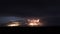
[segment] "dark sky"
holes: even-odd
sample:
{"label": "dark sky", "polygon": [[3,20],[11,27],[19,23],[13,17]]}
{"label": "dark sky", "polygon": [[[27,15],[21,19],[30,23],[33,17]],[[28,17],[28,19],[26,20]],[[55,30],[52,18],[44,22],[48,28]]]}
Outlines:
{"label": "dark sky", "polygon": [[47,1],[43,0],[41,1],[34,1],[28,2],[24,2],[16,3],[18,2],[14,3],[15,2],[11,3],[1,3],[0,6],[0,10],[1,8],[0,12],[1,10],[0,15],[1,13],[4,14],[10,14],[21,15],[26,16],[24,15],[33,16],[42,16],[53,15],[51,16],[55,15],[53,16],[59,15],[60,11],[59,13],[60,9],[59,11],[60,7],[59,4],[57,0],[53,1],[51,1],[45,0]]}
{"label": "dark sky", "polygon": [[[60,4],[58,0],[42,0],[38,1],[32,1],[26,2],[28,1],[21,1],[23,2],[19,1],[18,3],[16,2],[4,2],[0,3],[0,10],[1,8],[0,13],[1,16],[5,16],[8,15],[9,16],[10,15],[11,16],[13,15],[18,16],[16,15],[21,16],[41,16],[42,18],[42,16],[46,17],[46,20],[49,21],[50,26],[52,24],[50,23],[57,25],[59,24],[60,25],[59,21],[60,23],[59,18],[60,20]],[[53,16],[54,16],[54,17],[53,18]],[[47,17],[48,17],[48,18],[47,19]],[[56,22],[55,23],[55,21],[56,21]],[[57,22],[59,23],[56,23]]]}

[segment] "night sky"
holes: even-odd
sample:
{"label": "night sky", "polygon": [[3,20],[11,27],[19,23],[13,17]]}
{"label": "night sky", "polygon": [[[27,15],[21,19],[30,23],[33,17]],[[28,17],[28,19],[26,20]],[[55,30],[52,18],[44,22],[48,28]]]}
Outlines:
{"label": "night sky", "polygon": [[54,0],[48,0],[44,1],[46,0],[42,0],[40,1],[34,1],[26,2],[28,1],[24,2],[18,2],[20,3],[14,2],[10,3],[6,2],[4,3],[0,3],[0,10],[1,8],[0,12],[0,16],[33,16],[37,17],[37,16],[41,17],[45,17],[43,18],[48,22],[48,26],[49,24],[52,25],[60,25],[60,19],[59,21],[60,17],[60,5],[58,4],[60,4],[58,0],[52,1]]}

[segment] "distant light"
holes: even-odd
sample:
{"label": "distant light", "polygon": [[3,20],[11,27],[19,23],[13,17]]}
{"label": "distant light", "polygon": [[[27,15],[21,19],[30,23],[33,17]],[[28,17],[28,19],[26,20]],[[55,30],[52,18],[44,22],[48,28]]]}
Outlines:
{"label": "distant light", "polygon": [[42,22],[41,24],[40,19],[29,19],[27,20],[28,22],[28,26],[42,26]]}
{"label": "distant light", "polygon": [[29,23],[28,25],[32,26],[36,26],[40,24],[34,23]]}
{"label": "distant light", "polygon": [[20,26],[21,25],[20,22],[12,22],[7,25],[8,26],[12,27],[16,26]]}
{"label": "distant light", "polygon": [[19,24],[9,24],[11,25],[7,25],[10,26],[19,26]]}

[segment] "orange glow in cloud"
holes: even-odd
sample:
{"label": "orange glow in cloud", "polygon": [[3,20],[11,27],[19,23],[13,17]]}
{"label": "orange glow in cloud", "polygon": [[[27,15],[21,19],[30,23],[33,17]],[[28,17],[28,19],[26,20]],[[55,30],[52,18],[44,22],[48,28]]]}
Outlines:
{"label": "orange glow in cloud", "polygon": [[31,26],[37,26],[42,25],[42,22],[41,24],[40,19],[28,19],[28,25]]}
{"label": "orange glow in cloud", "polygon": [[20,26],[19,22],[11,22],[13,23],[9,23],[7,26],[13,27],[16,26]]}

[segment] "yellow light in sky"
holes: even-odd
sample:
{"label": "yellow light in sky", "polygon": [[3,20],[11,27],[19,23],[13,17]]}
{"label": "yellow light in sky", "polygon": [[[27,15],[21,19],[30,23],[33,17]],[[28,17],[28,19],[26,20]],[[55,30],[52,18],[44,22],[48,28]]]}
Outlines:
{"label": "yellow light in sky", "polygon": [[9,24],[6,26],[11,26],[11,27],[15,26],[19,26],[22,25],[18,22],[13,22]]}
{"label": "yellow light in sky", "polygon": [[35,26],[42,25],[42,24],[39,19],[28,19],[28,25],[31,26]]}

